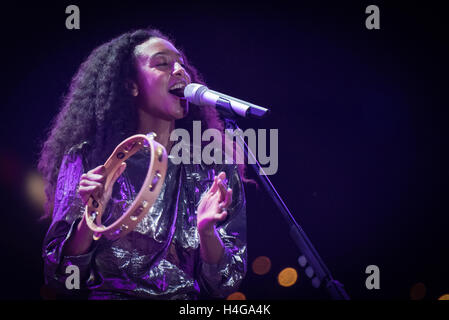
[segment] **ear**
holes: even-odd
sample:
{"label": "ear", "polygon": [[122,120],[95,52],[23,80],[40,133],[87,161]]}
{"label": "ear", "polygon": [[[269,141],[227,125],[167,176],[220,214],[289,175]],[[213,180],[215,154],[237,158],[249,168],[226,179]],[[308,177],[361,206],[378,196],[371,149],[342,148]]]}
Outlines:
{"label": "ear", "polygon": [[125,87],[126,89],[131,95],[135,97],[138,96],[139,92],[139,90],[136,82],[132,80],[129,79],[125,81]]}

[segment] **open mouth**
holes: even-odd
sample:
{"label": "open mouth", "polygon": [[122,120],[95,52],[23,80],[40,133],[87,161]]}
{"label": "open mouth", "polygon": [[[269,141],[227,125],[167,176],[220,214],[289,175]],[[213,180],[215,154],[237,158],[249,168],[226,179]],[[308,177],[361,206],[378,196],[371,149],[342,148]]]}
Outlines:
{"label": "open mouth", "polygon": [[170,93],[180,98],[184,98],[184,88],[176,88],[178,89],[169,90],[169,94]]}
{"label": "open mouth", "polygon": [[184,110],[184,111],[185,116],[188,112],[188,109],[189,105],[184,95],[184,91],[186,84],[182,82],[179,82],[172,86],[171,89],[168,90],[169,93],[179,98],[181,108]]}

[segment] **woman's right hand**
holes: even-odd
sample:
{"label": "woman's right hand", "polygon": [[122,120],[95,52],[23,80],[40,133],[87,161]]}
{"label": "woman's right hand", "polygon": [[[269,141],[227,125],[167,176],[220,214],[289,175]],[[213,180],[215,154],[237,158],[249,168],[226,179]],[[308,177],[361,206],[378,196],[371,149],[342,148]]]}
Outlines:
{"label": "woman's right hand", "polygon": [[[126,163],[124,161],[116,171],[111,182],[106,190],[104,190],[104,185],[106,181],[105,170],[104,164],[89,171],[81,176],[78,191],[84,205],[86,206],[91,195],[98,201],[104,205],[106,205],[110,198],[112,193],[113,186],[118,177],[122,174],[126,167]],[[71,236],[63,248],[63,256],[75,256],[87,253],[88,252],[93,240],[93,232],[87,225],[85,219],[85,214],[80,221],[75,232]]]}
{"label": "woman's right hand", "polygon": [[109,200],[111,196],[114,183],[123,172],[126,168],[126,164],[124,161],[116,171],[111,182],[106,190],[104,188],[104,184],[106,183],[105,168],[103,164],[89,171],[81,176],[79,186],[78,192],[81,198],[84,205],[87,205],[89,199],[92,194],[94,199],[100,202],[101,204],[106,205]]}

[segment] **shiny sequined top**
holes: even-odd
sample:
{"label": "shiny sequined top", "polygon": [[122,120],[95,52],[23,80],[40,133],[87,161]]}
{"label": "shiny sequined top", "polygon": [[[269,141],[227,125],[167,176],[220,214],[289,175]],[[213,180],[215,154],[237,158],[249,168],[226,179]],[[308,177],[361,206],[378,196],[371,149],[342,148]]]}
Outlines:
{"label": "shiny sequined top", "polygon": [[[246,273],[247,264],[246,235],[246,205],[242,181],[236,165],[216,165],[210,166],[191,164],[173,164],[169,157],[166,177],[159,196],[155,203],[143,220],[138,224],[135,230],[119,240],[111,241],[103,237],[94,242],[88,253],[77,256],[62,256],[62,249],[82,217],[84,210],[77,188],[81,175],[91,169],[85,158],[86,147],[85,143],[71,149],[63,158],[57,183],[53,219],[43,243],[44,272],[46,285],[57,290],[61,295],[71,295],[86,291],[88,299],[189,299],[222,298],[237,290]],[[225,253],[217,265],[203,262],[199,252],[199,237],[196,224],[196,209],[202,196],[212,184],[214,177],[221,171],[225,171],[228,181],[228,186],[233,189],[232,200],[226,220],[217,224],[217,230],[225,246]],[[127,168],[115,184],[111,199],[103,214],[111,219],[119,217],[136,196],[147,172],[149,155],[144,152],[140,152],[127,160]],[[66,288],[66,279],[73,274],[67,271],[69,265],[76,265],[80,271],[80,290]]]}

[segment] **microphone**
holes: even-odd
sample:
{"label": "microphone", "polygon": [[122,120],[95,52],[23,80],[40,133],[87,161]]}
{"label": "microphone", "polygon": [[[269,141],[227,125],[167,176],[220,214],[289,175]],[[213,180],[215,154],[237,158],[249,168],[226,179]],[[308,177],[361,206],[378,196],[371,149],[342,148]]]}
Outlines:
{"label": "microphone", "polygon": [[191,83],[186,86],[184,90],[184,96],[188,101],[197,105],[213,107],[232,115],[236,115],[249,118],[261,118],[267,115],[270,111],[267,109],[239,99],[214,91],[209,89],[203,85],[195,83]]}

